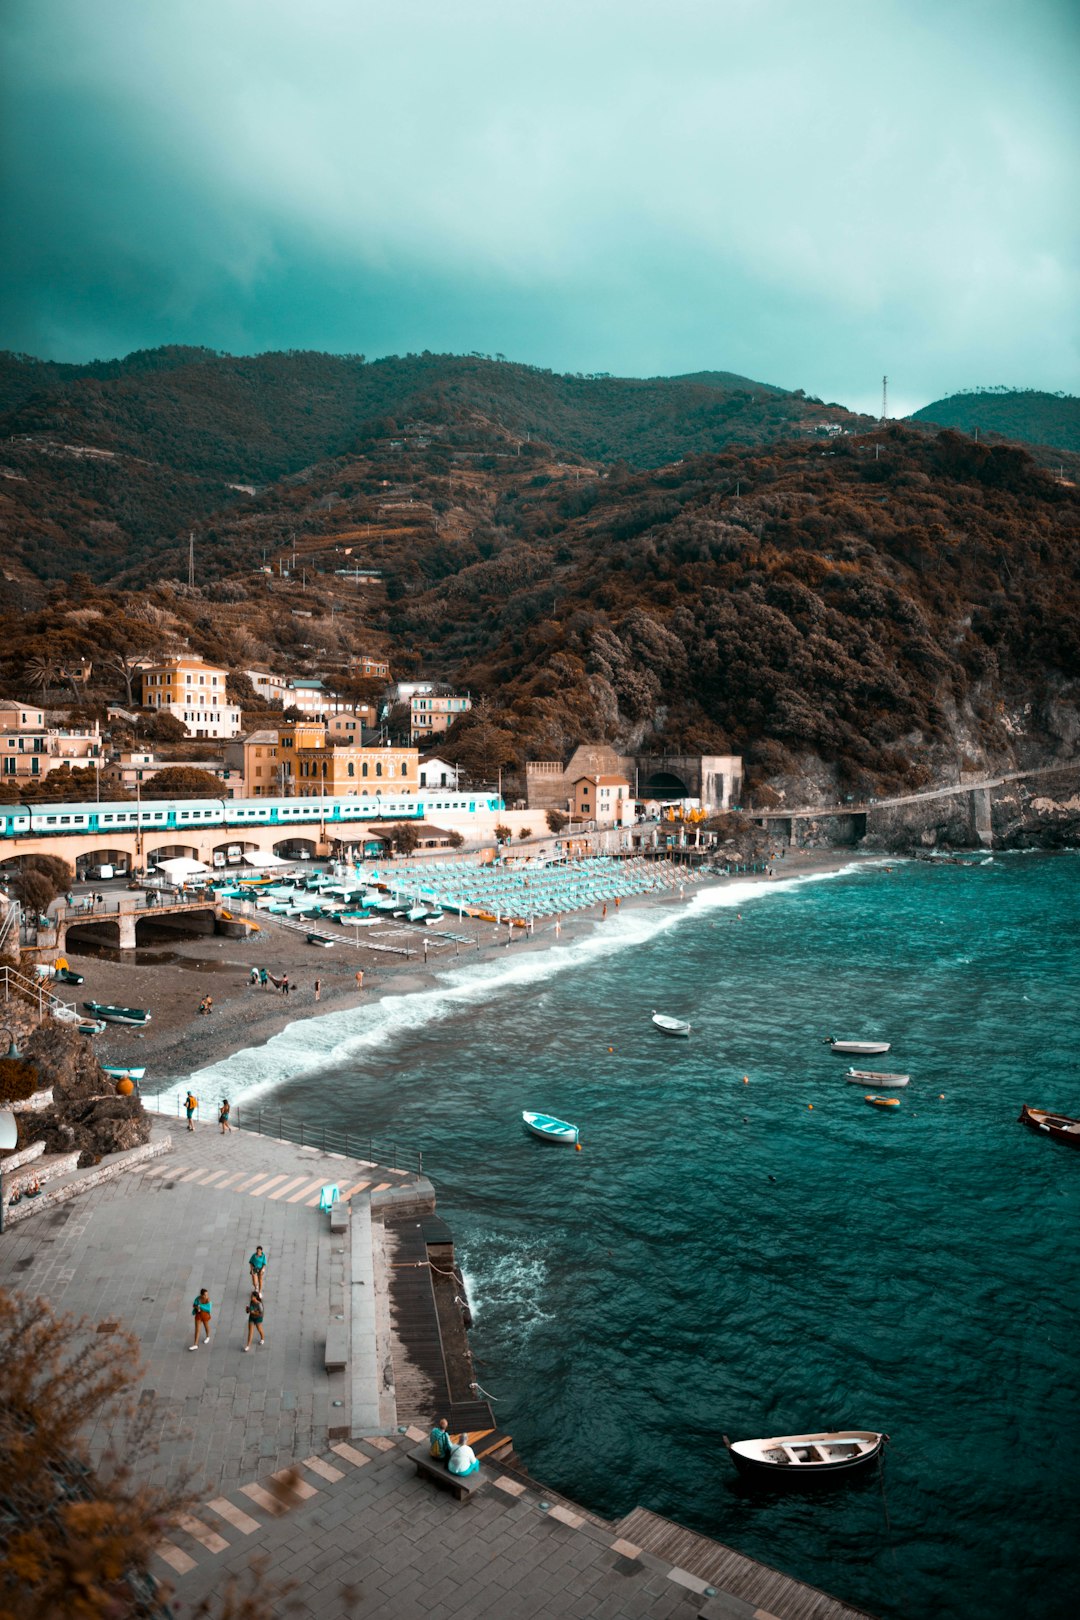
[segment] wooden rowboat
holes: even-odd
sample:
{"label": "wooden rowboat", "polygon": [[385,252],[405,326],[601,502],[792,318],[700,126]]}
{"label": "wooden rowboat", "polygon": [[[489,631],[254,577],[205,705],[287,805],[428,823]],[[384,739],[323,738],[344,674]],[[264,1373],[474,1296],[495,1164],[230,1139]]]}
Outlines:
{"label": "wooden rowboat", "polygon": [[1080,1146],[1080,1120],[1038,1108],[1032,1108],[1025,1104],[1017,1121],[1024,1123],[1043,1134],[1049,1135],[1074,1146]]}
{"label": "wooden rowboat", "polygon": [[880,1055],[888,1052],[891,1046],[891,1042],[871,1041],[843,1041],[829,1036],[825,1041],[834,1053],[853,1056]]}
{"label": "wooden rowboat", "polygon": [[908,1085],[910,1078],[908,1074],[868,1071],[849,1068],[845,1078],[849,1083],[865,1084],[869,1083],[879,1088],[894,1087],[903,1087]]}
{"label": "wooden rowboat", "polygon": [[742,1473],[761,1479],[800,1480],[850,1473],[871,1464],[881,1453],[889,1436],[873,1431],[831,1431],[733,1442],[723,1435],[723,1442],[732,1460]]}
{"label": "wooden rowboat", "polygon": [[878,1107],[889,1108],[899,1108],[899,1099],[892,1097],[881,1097],[873,1095],[868,1095],[863,1099],[867,1103]]}
{"label": "wooden rowboat", "polygon": [[152,1016],[147,1010],[101,1004],[94,1001],[83,1001],[83,1007],[92,1017],[106,1022],[140,1027],[150,1022]]}
{"label": "wooden rowboat", "polygon": [[659,1013],[654,1010],[652,1014],[652,1023],[663,1034],[675,1037],[688,1038],[691,1032],[691,1025],[687,1022]]}
{"label": "wooden rowboat", "polygon": [[579,1131],[577,1126],[548,1115],[531,1111],[523,1111],[522,1118],[528,1131],[546,1141],[560,1143],[566,1145],[578,1145]]}

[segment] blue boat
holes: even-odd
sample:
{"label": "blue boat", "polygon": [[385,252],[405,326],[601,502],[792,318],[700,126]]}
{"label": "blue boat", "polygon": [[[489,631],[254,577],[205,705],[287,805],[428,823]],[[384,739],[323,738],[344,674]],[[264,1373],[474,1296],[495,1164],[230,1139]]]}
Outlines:
{"label": "blue boat", "polygon": [[545,1114],[532,1111],[523,1111],[522,1117],[527,1130],[544,1140],[569,1145],[578,1145],[579,1131],[577,1126]]}

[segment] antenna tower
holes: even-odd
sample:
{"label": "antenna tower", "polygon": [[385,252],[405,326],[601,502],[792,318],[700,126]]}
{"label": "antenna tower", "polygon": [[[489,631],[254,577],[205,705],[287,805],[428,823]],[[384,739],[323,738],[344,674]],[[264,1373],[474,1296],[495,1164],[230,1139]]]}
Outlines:
{"label": "antenna tower", "polygon": [[194,540],[193,530],[189,532],[188,587],[194,587],[195,583]]}
{"label": "antenna tower", "polygon": [[887,422],[887,388],[888,380],[887,375],[882,378],[882,409],[881,418],[882,426]]}

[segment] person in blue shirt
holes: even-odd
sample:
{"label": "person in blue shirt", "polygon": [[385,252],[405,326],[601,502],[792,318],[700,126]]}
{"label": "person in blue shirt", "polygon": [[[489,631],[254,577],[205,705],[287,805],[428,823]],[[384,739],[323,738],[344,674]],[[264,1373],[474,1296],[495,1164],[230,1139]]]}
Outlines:
{"label": "person in blue shirt", "polygon": [[453,1443],[448,1431],[448,1420],[444,1418],[439,1420],[429,1434],[431,1457],[447,1462],[449,1458]]}
{"label": "person in blue shirt", "polygon": [[193,1302],[194,1341],[188,1349],[197,1350],[199,1346],[199,1329],[201,1324],[204,1335],[203,1343],[208,1345],[210,1341],[210,1331],[211,1315],[213,1306],[207,1289],[202,1287]]}
{"label": "person in blue shirt", "polygon": [[249,1268],[253,1290],[261,1296],[263,1285],[264,1275],[268,1260],[260,1244],[249,1258]]}

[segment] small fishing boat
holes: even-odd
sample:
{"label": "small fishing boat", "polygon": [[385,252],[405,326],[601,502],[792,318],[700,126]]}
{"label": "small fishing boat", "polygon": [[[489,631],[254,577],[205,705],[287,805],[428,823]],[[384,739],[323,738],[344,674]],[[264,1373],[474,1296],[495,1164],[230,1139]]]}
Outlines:
{"label": "small fishing boat", "polygon": [[884,1433],[872,1431],[833,1431],[733,1442],[723,1435],[723,1443],[736,1467],[745,1474],[761,1479],[802,1479],[848,1473],[866,1466],[879,1457],[888,1439]]}
{"label": "small fishing boat", "polygon": [[892,1097],[882,1097],[874,1095],[865,1095],[864,1101],[874,1106],[886,1108],[895,1108],[899,1107],[899,1099]]}
{"label": "small fishing boat", "polygon": [[144,1079],[146,1072],[145,1066],[134,1067],[125,1065],[117,1065],[101,1064],[100,1067],[104,1073],[117,1080],[129,1079],[137,1084]]}
{"label": "small fishing boat", "polygon": [[324,947],[331,947],[336,943],[334,939],[322,934],[312,932],[307,934],[306,940],[309,945]]}
{"label": "small fishing boat", "polygon": [[654,1010],[652,1014],[652,1023],[663,1034],[675,1037],[688,1038],[691,1032],[691,1025],[687,1022],[659,1013]]}
{"label": "small fishing boat", "polygon": [[907,1086],[910,1079],[910,1074],[858,1070],[850,1067],[845,1077],[849,1083],[864,1084],[868,1083],[879,1088],[894,1088]]}
{"label": "small fishing boat", "polygon": [[146,1010],[101,1004],[94,1001],[83,1001],[83,1007],[93,1018],[103,1020],[107,1023],[112,1023],[140,1027],[145,1025],[151,1021],[151,1014]]}
{"label": "small fishing boat", "polygon": [[1032,1108],[1025,1104],[1017,1121],[1026,1124],[1033,1129],[1075,1146],[1080,1146],[1080,1120],[1039,1108]]}
{"label": "small fishing boat", "polygon": [[75,1027],[79,1033],[91,1037],[102,1033],[107,1027],[103,1020],[89,1018],[79,1013],[74,1006],[58,1003],[52,1007],[52,1017],[58,1021]]}
{"label": "small fishing boat", "polygon": [[871,1041],[848,1041],[838,1040],[833,1037],[829,1037],[824,1040],[834,1053],[854,1056],[881,1055],[887,1053],[891,1046],[891,1042]]}
{"label": "small fishing boat", "polygon": [[544,1140],[569,1145],[577,1145],[579,1137],[579,1131],[577,1126],[545,1114],[532,1111],[523,1111],[522,1118],[527,1130]]}
{"label": "small fishing boat", "polygon": [[411,922],[423,922],[428,915],[429,908],[422,904],[417,904],[410,907],[406,913],[407,920]]}
{"label": "small fishing boat", "polygon": [[83,984],[84,976],[72,970],[66,966],[56,966],[55,977],[56,982],[74,986]]}

